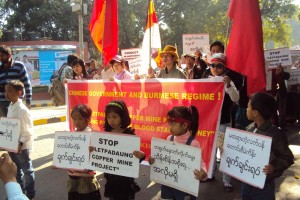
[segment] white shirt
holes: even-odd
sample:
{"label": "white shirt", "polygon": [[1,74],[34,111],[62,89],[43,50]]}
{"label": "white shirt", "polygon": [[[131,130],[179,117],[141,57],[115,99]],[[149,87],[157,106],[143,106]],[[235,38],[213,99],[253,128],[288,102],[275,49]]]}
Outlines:
{"label": "white shirt", "polygon": [[109,69],[104,68],[101,74],[102,79],[110,79],[110,78],[114,77],[115,73],[112,68],[112,67],[107,68]]}
{"label": "white shirt", "polygon": [[21,99],[17,99],[19,100],[13,104],[11,102],[8,108],[8,112],[7,117],[12,118],[16,118],[20,119],[20,132],[19,141],[23,143],[22,150],[25,149],[33,150],[33,132],[34,134],[33,127],[33,121],[30,114],[29,110],[23,103]]}

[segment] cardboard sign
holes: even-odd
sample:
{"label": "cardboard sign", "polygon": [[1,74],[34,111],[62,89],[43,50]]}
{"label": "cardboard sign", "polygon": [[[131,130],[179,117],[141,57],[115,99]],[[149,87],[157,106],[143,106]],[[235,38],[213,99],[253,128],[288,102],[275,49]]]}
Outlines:
{"label": "cardboard sign", "polygon": [[252,133],[247,132],[236,129],[231,128],[227,128],[225,133],[225,137],[223,149],[223,153],[221,159],[220,167],[220,171],[228,174],[233,177],[251,185],[262,189],[264,187],[266,176],[262,171],[265,165],[269,163],[270,154],[272,139],[269,137],[258,134]]}
{"label": "cardboard sign", "polygon": [[15,154],[18,150],[19,141],[20,129],[20,119],[2,117],[0,120],[0,148],[4,149],[11,152],[15,152]]}
{"label": "cardboard sign", "polygon": [[91,135],[91,145],[94,149],[90,156],[89,168],[97,171],[129,177],[137,178],[139,175],[139,159],[133,155],[133,151],[140,151],[140,137],[132,135],[122,134],[116,134],[110,133],[98,132]]}
{"label": "cardboard sign", "polygon": [[270,62],[269,68],[272,69],[272,68],[276,68],[278,64],[280,64],[284,67],[285,66],[291,66],[292,64],[291,53],[289,48],[279,48],[277,49],[265,50],[264,54],[265,60]]}
{"label": "cardboard sign", "polygon": [[83,170],[88,168],[89,152],[90,136],[92,132],[55,132],[55,136],[53,156],[53,165],[59,168],[74,169]]}
{"label": "cardboard sign", "polygon": [[193,170],[197,169],[200,170],[201,156],[201,148],[192,147],[188,145],[176,143],[166,140],[156,138],[152,138],[151,155],[155,160],[154,164],[151,165],[150,176],[150,180],[174,188],[193,195],[198,197],[199,186],[199,182],[194,176]]}
{"label": "cardboard sign", "polygon": [[183,54],[192,53],[193,53],[198,49],[203,53],[209,54],[209,34],[184,34],[182,35],[183,39]]}

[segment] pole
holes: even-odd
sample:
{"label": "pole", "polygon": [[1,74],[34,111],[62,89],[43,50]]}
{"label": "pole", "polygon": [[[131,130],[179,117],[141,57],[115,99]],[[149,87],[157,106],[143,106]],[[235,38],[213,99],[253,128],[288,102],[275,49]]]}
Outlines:
{"label": "pole", "polygon": [[83,37],[83,19],[82,4],[82,0],[80,0],[80,4],[81,8],[79,12],[78,13],[79,30],[79,41],[80,57],[82,59],[84,59],[84,52]]}
{"label": "pole", "polygon": [[[152,68],[151,65],[151,61],[152,53],[151,46],[152,40],[151,42],[152,36],[151,38],[152,34],[152,25],[150,25],[150,29],[149,32],[150,30],[149,39],[149,69]],[[148,7],[147,22],[146,27],[147,25],[150,21],[151,20],[149,14],[151,0],[149,0]]]}

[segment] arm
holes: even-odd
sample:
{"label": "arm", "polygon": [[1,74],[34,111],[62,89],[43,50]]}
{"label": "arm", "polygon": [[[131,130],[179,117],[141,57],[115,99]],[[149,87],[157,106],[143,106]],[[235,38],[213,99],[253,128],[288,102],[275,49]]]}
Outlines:
{"label": "arm", "polygon": [[228,76],[226,76],[224,77],[225,87],[225,92],[229,95],[231,100],[234,102],[238,102],[239,100],[239,93],[233,82]]}
{"label": "arm", "polygon": [[28,73],[27,72],[25,69],[25,65],[22,71],[21,70],[21,75],[22,77],[20,81],[23,82],[25,90],[25,97],[26,101],[26,105],[29,109],[31,103],[32,93],[32,88]]}
{"label": "arm", "polygon": [[33,136],[33,122],[31,118],[30,113],[29,114],[28,110],[23,110],[23,112],[21,114],[21,125],[20,130],[21,130],[20,134],[19,143],[23,143],[21,144],[25,145],[25,148],[28,148],[25,144],[30,141]]}

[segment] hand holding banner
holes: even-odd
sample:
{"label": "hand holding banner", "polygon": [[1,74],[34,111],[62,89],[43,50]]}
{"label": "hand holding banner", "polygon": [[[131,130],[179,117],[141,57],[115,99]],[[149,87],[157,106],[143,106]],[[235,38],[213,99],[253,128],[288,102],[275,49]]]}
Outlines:
{"label": "hand holding banner", "polygon": [[2,148],[9,151],[17,153],[18,149],[19,142],[20,126],[20,120],[18,119],[2,117],[0,121],[0,148]]}
{"label": "hand holding banner", "polygon": [[269,137],[257,134],[247,132],[231,128],[227,128],[226,130],[222,156],[221,158],[220,171],[224,172],[237,179],[254,186],[262,189],[264,187],[266,176],[262,171],[265,165],[269,163],[270,154],[272,139]]}

